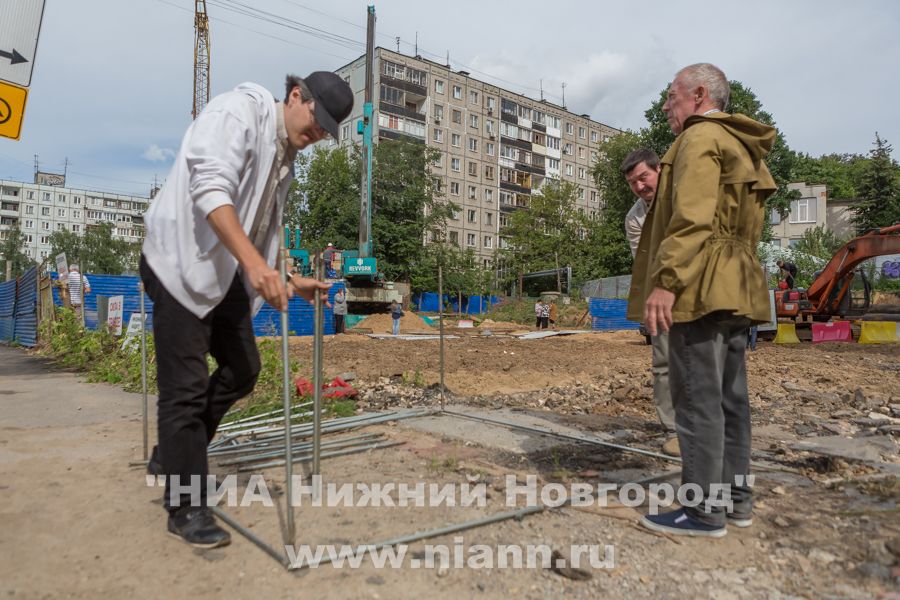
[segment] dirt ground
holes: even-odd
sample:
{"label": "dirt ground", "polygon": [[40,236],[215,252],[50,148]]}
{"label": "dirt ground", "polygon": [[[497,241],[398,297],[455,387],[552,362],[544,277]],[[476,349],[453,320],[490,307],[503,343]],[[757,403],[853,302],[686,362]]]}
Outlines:
{"label": "dirt ground", "polygon": [[[141,457],[140,396],[81,382],[77,374],[62,372],[18,349],[0,348],[0,481],[4,502],[0,510],[0,597],[7,598],[219,598],[297,597],[348,598],[673,598],[898,598],[900,542],[897,441],[900,412],[900,347],[847,344],[780,346],[763,343],[747,357],[754,432],[754,459],[768,468],[756,470],[754,525],[716,540],[666,538],[641,530],[636,521],[647,507],[582,510],[569,507],[430,539],[429,543],[453,545],[544,544],[564,552],[573,544],[612,545],[615,553],[614,568],[586,569],[590,579],[577,580],[546,569],[377,568],[367,559],[360,568],[322,568],[289,573],[236,532],[231,547],[197,552],[165,534],[159,487],[148,487],[142,469],[127,466]],[[634,481],[636,474],[677,473],[678,464],[589,444],[558,441],[442,416],[428,423],[405,420],[365,428],[402,445],[322,461],[326,482],[487,483],[486,507],[298,507],[296,543],[362,544],[505,511],[503,478],[508,474],[564,484]],[[533,419],[635,448],[658,451],[663,439],[652,405],[650,350],[636,332],[590,333],[530,340],[474,332],[444,342],[448,402],[477,414]],[[361,410],[437,405],[440,357],[437,340],[372,339],[363,335],[327,336],[323,353],[327,378],[353,373]],[[226,511],[276,547],[283,510],[256,505]],[[880,449],[863,460],[796,448],[836,436]],[[311,354],[311,339],[294,338],[291,346],[306,376]],[[277,502],[283,502],[284,475],[278,468],[263,471]],[[410,553],[423,552],[421,541],[410,545]]]}

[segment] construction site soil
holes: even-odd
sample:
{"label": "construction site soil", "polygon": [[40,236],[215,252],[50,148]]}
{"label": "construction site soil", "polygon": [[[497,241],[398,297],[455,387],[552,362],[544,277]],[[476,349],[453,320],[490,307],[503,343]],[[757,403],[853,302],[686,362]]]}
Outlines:
{"label": "construction site soil", "polygon": [[[172,597],[511,598],[898,598],[900,535],[897,438],[900,428],[900,346],[844,344],[778,346],[763,342],[747,359],[752,413],[755,505],[751,528],[730,527],[724,539],[675,538],[646,531],[637,522],[648,506],[566,507],[427,540],[432,544],[460,545],[544,544],[565,554],[573,543],[614,547],[614,566],[584,571],[496,568],[378,568],[368,559],[358,568],[304,570],[292,575],[235,532],[232,547],[197,552],[165,535],[159,488],[145,485],[143,471],[126,467],[141,454],[139,396],[110,391],[112,387],[83,384],[70,374],[48,374],[42,389],[21,365],[11,365],[3,388],[10,387],[0,441],[3,490],[17,490],[0,511],[5,533],[0,538],[0,596],[23,598]],[[485,507],[389,508],[297,507],[298,544],[362,544],[510,510],[505,501],[505,477],[536,475],[539,483],[592,484],[633,481],[643,474],[666,474],[677,485],[679,464],[611,447],[512,432],[471,420],[428,417],[366,427],[401,445],[322,461],[326,482],[487,483],[488,495]],[[652,403],[650,349],[637,332],[585,333],[528,340],[478,329],[451,328],[457,338],[444,340],[446,403],[474,415],[542,422],[630,448],[658,453],[664,440]],[[349,334],[324,338],[325,377],[343,376],[359,389],[357,411],[440,406],[440,342]],[[253,505],[226,511],[278,548],[283,510]],[[291,349],[302,376],[310,376],[311,338],[291,338]],[[278,503],[283,501],[284,469],[263,470]],[[384,314],[371,330],[390,331]],[[408,550],[421,559],[421,541]]]}

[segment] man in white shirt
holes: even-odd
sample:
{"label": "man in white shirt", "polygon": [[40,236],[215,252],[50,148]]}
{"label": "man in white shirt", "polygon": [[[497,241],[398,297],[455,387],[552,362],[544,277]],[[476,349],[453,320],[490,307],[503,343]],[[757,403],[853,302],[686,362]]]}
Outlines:
{"label": "man in white shirt", "polygon": [[[625,218],[624,228],[634,257],[637,252],[643,226],[655,196],[660,168],[659,158],[652,150],[644,148],[632,151],[623,162],[621,170],[637,199]],[[651,338],[652,348],[652,370],[654,381],[654,401],[660,421],[667,433],[668,438],[663,446],[664,453],[675,456],[680,454],[675,429],[674,410],[668,383],[668,332],[662,332]]]}
{"label": "man in white shirt", "polygon": [[[194,546],[208,548],[229,544],[231,536],[217,524],[206,504],[207,448],[222,417],[234,402],[252,392],[261,366],[251,319],[264,300],[279,310],[287,310],[288,299],[294,292],[311,302],[317,292],[327,300],[328,285],[293,274],[286,283],[275,266],[280,252],[281,215],[294,171],[295,153],[329,135],[338,136],[338,124],[350,115],[354,96],[348,84],[332,72],[315,72],[304,79],[288,75],[284,102],[276,102],[270,91],[249,82],[213,99],[189,127],[167,181],[145,215],[147,233],[139,268],[145,287],[154,302],[153,317],[158,376],[158,445],[148,466],[150,472],[167,475],[165,506],[169,513],[168,531]],[[213,355],[219,368],[210,376],[208,372],[206,354]]]}
{"label": "man in white shirt", "polygon": [[69,295],[70,304],[80,320],[83,308],[83,293],[88,294],[91,290],[90,284],[86,276],[81,275],[78,264],[73,264],[69,269],[67,284]]}

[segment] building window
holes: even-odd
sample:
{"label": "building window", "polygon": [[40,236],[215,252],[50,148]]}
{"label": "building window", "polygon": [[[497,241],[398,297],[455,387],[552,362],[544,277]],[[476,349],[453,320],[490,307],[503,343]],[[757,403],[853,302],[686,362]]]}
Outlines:
{"label": "building window", "polygon": [[591,142],[593,143],[597,143],[598,141],[598,132],[596,131],[591,131]]}
{"label": "building window", "polygon": [[81,198],[78,196],[74,196],[73,199],[73,204],[76,205],[80,205],[81,203]]}
{"label": "building window", "polygon": [[477,138],[472,137],[468,137],[468,148],[470,151],[477,152],[478,146],[478,142]]}
{"label": "building window", "polygon": [[444,82],[441,80],[435,79],[434,83],[435,85],[435,92],[441,94],[445,93],[444,92]]}
{"label": "building window", "polygon": [[492,236],[484,236],[483,243],[484,248],[492,248],[493,244],[492,243],[493,240]]}
{"label": "building window", "polygon": [[444,113],[443,105],[435,104],[434,107],[434,116],[437,122],[439,123],[443,117]]}
{"label": "building window", "polygon": [[490,136],[494,136],[494,121],[489,119],[485,119],[485,132]]}
{"label": "building window", "polygon": [[590,194],[590,198],[591,202],[597,202],[597,192],[594,190],[592,190]]}
{"label": "building window", "polygon": [[477,163],[470,161],[468,164],[468,173],[470,176],[477,177],[478,172],[478,168]]}
{"label": "building window", "polygon": [[48,207],[42,207],[42,213],[41,211],[42,216],[50,216],[50,208]]}
{"label": "building window", "polygon": [[451,145],[457,147],[459,147],[461,138],[460,134],[452,133],[451,136]]}
{"label": "building window", "polygon": [[584,159],[585,157],[584,148],[579,146],[578,149],[578,155],[579,159]]}
{"label": "building window", "polygon": [[32,200],[34,199],[34,195],[33,191],[27,191],[26,194],[26,198],[30,200]]}
{"label": "building window", "polygon": [[462,123],[461,114],[462,114],[460,110],[455,110],[455,108],[452,112],[452,121],[457,124],[461,124]]}
{"label": "building window", "polygon": [[458,158],[451,158],[451,170],[458,172],[461,170],[460,167],[460,159]]}
{"label": "building window", "polygon": [[458,231],[450,231],[449,234],[449,241],[455,244],[459,244],[459,238]]}
{"label": "building window", "polygon": [[772,225],[777,225],[781,223],[781,216],[780,212],[776,209],[772,209],[770,219]]}
{"label": "building window", "polygon": [[437,128],[433,130],[433,141],[437,143],[443,143],[443,131]]}
{"label": "building window", "polygon": [[473,247],[476,246],[476,236],[474,233],[470,233],[468,234],[467,235],[467,246]]}
{"label": "building window", "polygon": [[527,107],[523,106],[518,106],[518,115],[519,117],[527,120],[531,120],[531,109]]}
{"label": "building window", "polygon": [[[585,192],[584,188],[579,188],[579,199],[584,200],[585,198]],[[582,214],[584,213],[584,209],[580,207],[579,206],[579,210]]]}
{"label": "building window", "polygon": [[560,163],[559,159],[549,158],[547,158],[547,168],[550,169],[559,171]]}
{"label": "building window", "polygon": [[453,88],[453,98],[456,99],[462,99],[462,95],[461,86],[454,85]]}
{"label": "building window", "polygon": [[500,205],[514,205],[512,194],[507,192],[501,191],[500,194]]}
{"label": "building window", "polygon": [[63,217],[63,219],[66,215],[66,209],[62,208],[59,208],[57,212],[57,216],[59,217]]}
{"label": "building window", "polygon": [[486,165],[485,168],[485,173],[484,175],[486,179],[494,179],[494,167],[490,165]]}
{"label": "building window", "polygon": [[451,195],[459,195],[459,183],[457,182],[451,182],[450,185],[450,191]]}
{"label": "building window", "polygon": [[475,128],[477,129],[479,125],[478,124],[478,116],[474,114],[473,114],[471,115],[470,116],[470,127]]}
{"label": "building window", "polygon": [[28,215],[33,215],[34,213],[34,206],[32,205],[26,205],[25,208],[25,214]]}
{"label": "building window", "polygon": [[[584,167],[579,167],[578,172],[578,177],[581,179],[585,179],[585,175],[586,171]],[[583,198],[583,193],[582,196]]]}
{"label": "building window", "polygon": [[32,229],[34,227],[34,223],[33,220],[25,220],[25,223],[24,228],[28,229]]}
{"label": "building window", "polygon": [[350,139],[350,124],[346,124],[342,126],[341,133],[341,141],[345,141]]}
{"label": "building window", "polygon": [[563,154],[568,155],[573,155],[573,147],[571,143],[566,143],[563,148]]}
{"label": "building window", "polygon": [[81,226],[78,224],[72,224],[72,232],[77,233],[81,232],[80,231]]}
{"label": "building window", "polygon": [[45,192],[43,195],[43,201],[48,202],[52,201],[51,200],[51,195],[49,192]]}
{"label": "building window", "polygon": [[586,139],[586,130],[585,128],[580,126],[579,129],[579,134],[578,134],[580,139]]}
{"label": "building window", "polygon": [[545,114],[541,111],[535,109],[532,112],[532,119],[533,123],[544,124],[545,122]]}
{"label": "building window", "polygon": [[467,222],[472,223],[476,223],[477,221],[477,214],[476,210],[470,208],[467,212]]}
{"label": "building window", "polygon": [[492,203],[493,199],[493,190],[491,189],[485,189],[484,192],[484,198],[485,202],[490,203]]}
{"label": "building window", "polygon": [[63,223],[57,223],[57,225],[56,229],[59,230],[64,230],[65,228],[65,224]]}
{"label": "building window", "polygon": [[472,199],[473,200],[477,198],[477,190],[476,186],[474,186],[470,185],[469,187],[468,185],[468,199]]}
{"label": "building window", "polygon": [[547,149],[560,150],[560,139],[555,137],[547,136]]}
{"label": "building window", "polygon": [[494,143],[487,143],[486,146],[486,154],[490,156],[493,156],[495,151],[495,147]]}
{"label": "building window", "polygon": [[499,227],[502,229],[509,226],[509,217],[502,213],[499,216]]}
{"label": "building window", "polygon": [[485,224],[489,226],[494,224],[493,223],[493,213],[489,212],[485,212]]}
{"label": "building window", "polygon": [[816,223],[816,198],[800,198],[802,199],[792,201],[789,222],[792,223]]}
{"label": "building window", "polygon": [[486,108],[488,109],[489,113],[492,113],[495,108],[495,98],[493,97],[487,96],[486,99]]}
{"label": "building window", "polygon": [[444,156],[442,152],[436,156],[434,161],[433,161],[432,165],[437,168],[441,168],[443,167],[444,159],[443,161]]}
{"label": "building window", "polygon": [[477,105],[478,103],[478,92],[476,91],[470,91],[469,94],[469,99],[471,104]]}
{"label": "building window", "polygon": [[567,122],[565,128],[566,134],[570,134],[570,135],[574,133],[574,127],[572,123]]}
{"label": "building window", "polygon": [[573,168],[571,164],[566,164],[565,167],[565,173],[568,177],[573,175]]}

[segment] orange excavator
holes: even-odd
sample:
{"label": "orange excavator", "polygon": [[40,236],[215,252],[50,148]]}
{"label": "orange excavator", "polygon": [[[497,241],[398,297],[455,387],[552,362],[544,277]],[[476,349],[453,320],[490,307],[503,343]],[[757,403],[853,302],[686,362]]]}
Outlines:
{"label": "orange excavator", "polygon": [[[775,291],[776,317],[801,320],[826,321],[833,317],[860,316],[869,310],[871,297],[871,287],[864,274],[855,268],[863,261],[878,256],[900,253],[900,223],[872,230],[851,240],[839,249],[815,278],[807,290]],[[861,296],[851,293],[851,287],[857,277],[862,280],[863,288]]]}

